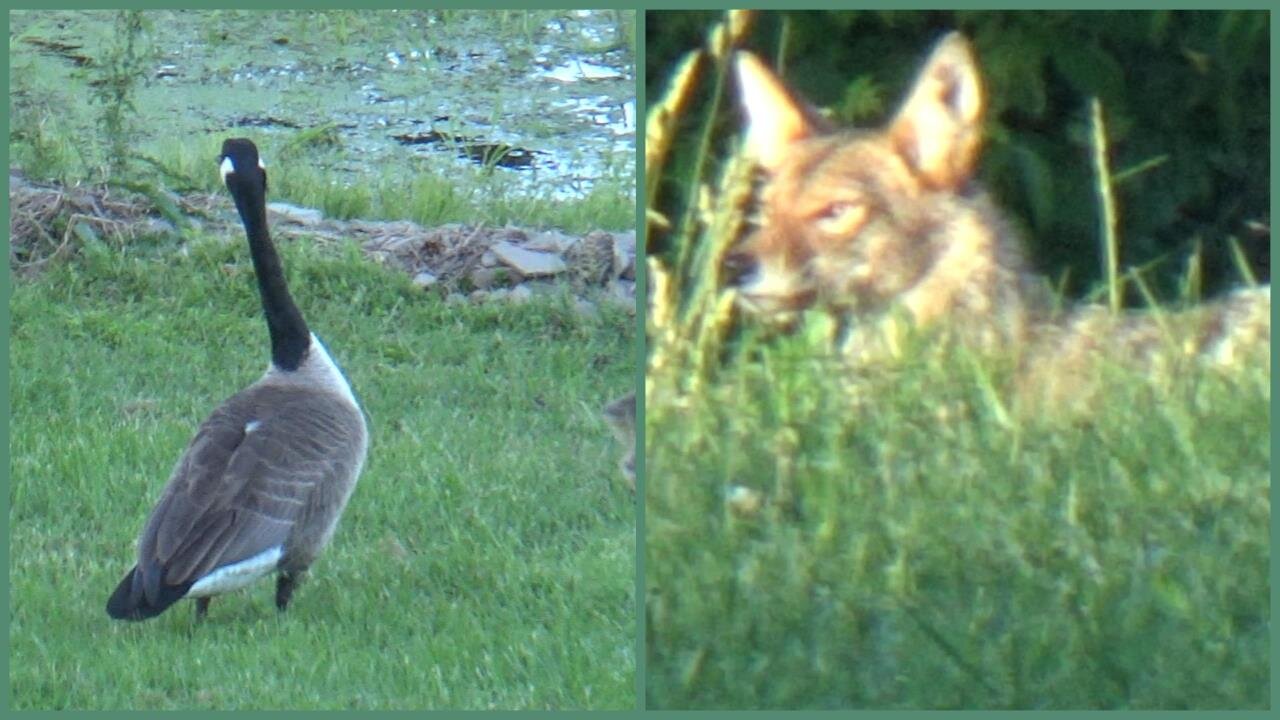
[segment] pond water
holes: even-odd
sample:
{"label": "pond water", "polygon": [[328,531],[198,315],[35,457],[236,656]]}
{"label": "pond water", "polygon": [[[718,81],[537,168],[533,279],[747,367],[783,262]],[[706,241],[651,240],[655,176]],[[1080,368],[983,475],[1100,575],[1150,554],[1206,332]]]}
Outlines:
{"label": "pond water", "polygon": [[[634,12],[627,11],[377,11],[147,11],[140,44],[142,76],[135,95],[141,147],[205,142],[213,155],[222,137],[233,134],[286,141],[319,128],[324,142],[311,142],[307,163],[347,184],[372,174],[433,172],[466,176],[482,165],[531,195],[559,198],[584,197],[601,178],[634,182],[635,134]],[[11,113],[32,114],[91,144],[100,136],[91,82],[99,81],[104,60],[121,39],[115,11],[13,11],[10,16]],[[413,141],[431,135],[435,142]]]}

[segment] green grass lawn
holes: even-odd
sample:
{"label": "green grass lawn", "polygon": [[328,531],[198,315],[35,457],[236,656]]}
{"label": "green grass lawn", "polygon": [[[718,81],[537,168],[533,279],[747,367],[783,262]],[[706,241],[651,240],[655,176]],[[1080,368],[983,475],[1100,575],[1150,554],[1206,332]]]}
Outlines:
{"label": "green grass lawn", "polygon": [[[957,352],[931,352],[926,337],[900,361],[855,374],[835,361],[820,331],[767,339],[750,330],[728,345],[669,336],[652,347],[646,420],[647,699],[649,708],[1268,708],[1270,703],[1270,374],[1264,366],[1229,373],[1193,372],[1156,382],[1117,370],[1087,416],[1074,419],[1011,416],[991,390],[1008,378],[1002,363]],[[728,494],[737,485],[757,493],[760,509],[736,512]]]}
{"label": "green grass lawn", "polygon": [[192,603],[181,603],[154,621],[132,624],[107,619],[106,597],[134,561],[136,536],[179,455],[197,426],[218,403],[259,377],[268,363],[268,340],[243,239],[194,239],[182,253],[94,247],[32,279],[15,279],[11,301],[10,694],[13,708],[626,708],[635,706],[634,514],[632,497],[616,476],[616,448],[599,417],[600,405],[634,385],[634,320],[604,306],[598,319],[579,316],[565,297],[541,299],[527,305],[451,305],[414,289],[402,274],[364,262],[354,248],[329,253],[298,243],[281,248],[296,299],[350,379],[370,418],[371,447],[364,473],[333,541],[283,615],[274,610],[272,582],[213,600],[208,620],[196,625]]}

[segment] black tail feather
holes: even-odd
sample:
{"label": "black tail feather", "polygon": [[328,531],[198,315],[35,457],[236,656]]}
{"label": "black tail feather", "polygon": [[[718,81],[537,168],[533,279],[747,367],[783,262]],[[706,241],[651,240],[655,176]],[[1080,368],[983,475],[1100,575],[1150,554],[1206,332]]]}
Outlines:
{"label": "black tail feather", "polygon": [[112,619],[137,621],[152,618],[162,613],[173,604],[184,597],[191,586],[191,582],[176,586],[161,585],[157,598],[152,601],[148,600],[137,575],[138,570],[135,565],[123,579],[107,601],[106,608],[107,613]]}

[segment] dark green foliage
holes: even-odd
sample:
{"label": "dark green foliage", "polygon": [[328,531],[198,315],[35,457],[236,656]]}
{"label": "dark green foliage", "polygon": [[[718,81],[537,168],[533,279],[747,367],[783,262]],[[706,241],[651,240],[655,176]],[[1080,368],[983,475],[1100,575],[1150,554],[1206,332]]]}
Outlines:
{"label": "dark green foliage", "polygon": [[[1102,256],[1088,140],[1087,103],[1095,95],[1103,103],[1114,175],[1127,177],[1117,184],[1122,266],[1149,269],[1145,277],[1160,299],[1178,297],[1189,258],[1199,249],[1207,295],[1242,281],[1231,246],[1238,239],[1255,277],[1269,278],[1269,233],[1250,230],[1250,223],[1269,219],[1269,15],[1262,11],[1198,12],[799,12],[759,14],[749,47],[783,63],[785,75],[802,95],[833,112],[840,124],[879,125],[896,107],[932,43],[947,30],[960,29],[974,40],[988,90],[987,145],[981,163],[981,178],[1025,227],[1035,263],[1076,297],[1091,291],[1101,280]],[[649,97],[659,94],[678,55],[697,45],[718,13],[647,13]],[[694,139],[688,136],[673,154],[661,196],[651,204],[675,217],[685,194]],[[727,156],[739,122],[736,110],[718,119],[719,157]],[[699,122],[697,107],[687,113],[690,124]],[[1142,304],[1143,299],[1133,290],[1128,302]],[[666,250],[661,237],[651,249]]]}

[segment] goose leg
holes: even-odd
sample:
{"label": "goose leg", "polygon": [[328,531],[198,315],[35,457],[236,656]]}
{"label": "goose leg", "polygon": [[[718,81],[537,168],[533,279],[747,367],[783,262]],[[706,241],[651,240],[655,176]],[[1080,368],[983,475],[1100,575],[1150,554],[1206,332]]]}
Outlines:
{"label": "goose leg", "polygon": [[276,605],[279,611],[284,611],[290,601],[298,579],[296,575],[292,573],[284,572],[278,575],[276,593]]}
{"label": "goose leg", "polygon": [[210,597],[202,597],[197,598],[196,607],[196,620],[199,621],[203,620],[207,615],[209,606],[211,599]]}

